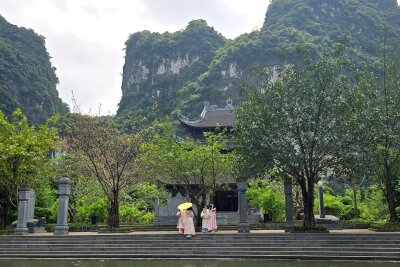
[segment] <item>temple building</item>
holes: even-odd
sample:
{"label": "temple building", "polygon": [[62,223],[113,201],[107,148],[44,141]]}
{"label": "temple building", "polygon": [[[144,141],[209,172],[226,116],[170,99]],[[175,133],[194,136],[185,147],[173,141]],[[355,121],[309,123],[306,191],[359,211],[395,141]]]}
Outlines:
{"label": "temple building", "polygon": [[[204,108],[198,119],[191,120],[184,116],[179,116],[180,123],[187,133],[189,133],[193,138],[201,141],[205,141],[204,132],[207,132],[226,129],[226,133],[228,136],[228,149],[234,147],[231,139],[232,135],[232,129],[236,123],[236,119],[234,113],[234,107],[231,99],[228,99],[225,107],[219,107],[216,105],[210,105],[208,101],[205,101]],[[209,196],[207,202],[209,203],[213,203],[217,209],[217,222],[222,225],[225,224],[238,224],[238,188],[236,182],[232,179],[228,180],[228,188],[216,190],[214,197]],[[176,224],[176,217],[177,207],[180,203],[187,202],[186,198],[178,191],[174,185],[167,185],[167,189],[169,193],[167,204],[156,207],[154,224],[165,225]],[[258,217],[248,218],[253,223],[258,223]],[[231,151],[225,151],[228,153]]]}
{"label": "temple building", "polygon": [[190,120],[183,116],[179,116],[179,119],[183,127],[191,134],[193,138],[200,140],[205,140],[204,132],[215,131],[218,126],[221,129],[228,129],[227,134],[231,134],[231,131],[236,123],[236,119],[234,115],[234,107],[230,98],[227,102],[225,107],[219,107],[215,105],[210,105],[208,101],[205,101],[203,110],[199,118],[194,120]]}

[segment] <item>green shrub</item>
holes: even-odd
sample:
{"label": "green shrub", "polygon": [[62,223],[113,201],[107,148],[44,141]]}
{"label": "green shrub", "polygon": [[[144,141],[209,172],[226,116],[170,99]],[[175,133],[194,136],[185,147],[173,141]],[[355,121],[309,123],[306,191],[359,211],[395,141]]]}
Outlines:
{"label": "green shrub", "polygon": [[400,230],[400,223],[390,223],[384,222],[382,223],[378,223],[372,224],[370,230],[380,232],[399,232]]}
{"label": "green shrub", "polygon": [[[324,202],[325,214],[332,215],[337,217],[342,220],[347,220],[352,219],[354,215],[353,212],[352,200],[348,196],[334,195],[333,196],[334,192],[333,192],[327,186],[325,191],[324,189]],[[314,213],[318,215],[319,200],[317,197],[314,201]],[[332,193],[328,193],[328,192],[332,192]]]}
{"label": "green shrub", "polygon": [[353,199],[349,196],[345,195],[347,196],[342,197],[342,200],[341,200],[344,205],[351,206],[353,205]]}
{"label": "green shrub", "polygon": [[396,207],[396,212],[398,217],[400,217],[400,206],[398,207]]}
{"label": "green shrub", "polygon": [[124,204],[120,206],[120,212],[119,210],[120,218],[121,222],[124,222],[128,224],[134,224],[132,223],[143,224],[151,224],[154,218],[154,214],[151,212],[147,212],[143,210],[141,210],[137,207],[133,205],[125,204]]}
{"label": "green shrub", "polygon": [[13,234],[13,230],[9,229],[0,229],[0,235],[9,235]]}
{"label": "green shrub", "polygon": [[272,183],[264,180],[258,180],[250,183],[249,187],[246,192],[249,200],[250,205],[259,209],[264,213],[272,216],[272,220],[276,222],[284,220],[284,216],[285,206],[283,193],[278,190],[274,190]]}
{"label": "green shrub", "polygon": [[154,214],[154,213],[147,212],[142,218],[142,220],[141,224],[147,225],[151,225],[153,223],[155,215]]}
{"label": "green shrub", "polygon": [[386,221],[388,217],[388,211],[387,206],[385,202],[382,190],[379,189],[377,185],[371,185],[365,192],[365,198],[363,202],[359,203],[358,207],[360,210],[360,218],[367,220],[365,221],[373,222]]}
{"label": "green shrub", "polygon": [[45,221],[50,221],[50,218],[55,215],[53,213],[54,211],[50,208],[35,207],[35,218],[41,218],[43,217],[47,220]]}
{"label": "green shrub", "polygon": [[78,207],[77,218],[78,222],[80,222],[91,223],[91,219],[93,216],[97,216],[99,222],[104,222],[107,217],[107,199],[103,198],[99,199],[96,201],[91,200],[89,197],[85,197],[81,199],[80,200],[79,202],[80,206]]}

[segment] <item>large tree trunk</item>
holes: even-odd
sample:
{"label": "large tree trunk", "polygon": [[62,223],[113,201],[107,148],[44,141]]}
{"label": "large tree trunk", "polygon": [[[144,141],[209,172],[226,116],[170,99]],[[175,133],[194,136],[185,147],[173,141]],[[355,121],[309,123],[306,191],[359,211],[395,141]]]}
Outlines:
{"label": "large tree trunk", "polygon": [[399,222],[399,220],[396,211],[396,207],[394,197],[392,193],[390,198],[389,196],[388,201],[389,212],[390,216],[389,221],[392,222]]}
{"label": "large tree trunk", "polygon": [[305,227],[313,227],[315,226],[315,222],[313,210],[314,202],[314,180],[309,178],[307,180],[303,177],[298,177],[298,181],[302,191],[304,210],[304,217],[303,221]]}
{"label": "large tree trunk", "polygon": [[76,199],[71,193],[71,195],[68,208],[69,217],[69,221],[72,223],[74,223],[76,222],[77,214],[77,206]]}
{"label": "large tree trunk", "polygon": [[354,217],[356,220],[359,216],[358,212],[357,197],[357,189],[356,184],[354,179],[352,183],[353,199],[353,211]]}
{"label": "large tree trunk", "polygon": [[201,218],[202,202],[201,202],[194,196],[193,196],[189,199],[191,199],[191,203],[193,203],[197,208],[197,212],[194,208],[193,210],[194,216],[193,221],[194,219],[194,224],[197,226],[201,226],[202,219]]}
{"label": "large tree trunk", "polygon": [[76,216],[77,212],[77,209],[75,207],[71,207],[71,205],[68,210],[69,214],[69,219],[70,223],[74,223],[76,222],[77,214]]}
{"label": "large tree trunk", "polygon": [[304,204],[301,197],[300,198],[300,193],[299,186],[297,185],[295,186],[294,195],[294,207],[295,217],[294,215],[295,220],[300,220],[301,218],[301,214],[304,210]]}
{"label": "large tree trunk", "polygon": [[395,197],[395,186],[393,185],[394,186],[389,186],[386,190],[387,192],[386,197],[388,205],[389,213],[390,216],[389,221],[392,222],[399,222],[399,221],[396,210]]}
{"label": "large tree trunk", "polygon": [[384,172],[383,174],[384,178],[385,190],[386,190],[385,194],[388,206],[390,218],[389,217],[389,222],[399,222],[399,220],[396,212],[395,195],[395,180],[391,172],[391,170],[387,161],[386,159],[385,161],[384,168]]}
{"label": "large tree trunk", "polygon": [[7,215],[10,208],[9,195],[7,191],[5,189],[4,191],[0,191],[0,228],[6,229],[8,222],[8,220]]}
{"label": "large tree trunk", "polygon": [[5,211],[4,207],[0,204],[0,228],[1,228],[5,229],[6,227],[6,220]]}
{"label": "large tree trunk", "polygon": [[114,228],[118,228],[119,226],[119,192],[118,190],[114,190],[113,193],[113,200],[109,202],[108,214],[107,223],[108,229],[110,230]]}
{"label": "large tree trunk", "polygon": [[314,199],[313,192],[307,192],[304,196],[303,194],[304,212],[304,226],[307,227],[311,227],[315,226],[315,223],[313,209],[313,205]]}

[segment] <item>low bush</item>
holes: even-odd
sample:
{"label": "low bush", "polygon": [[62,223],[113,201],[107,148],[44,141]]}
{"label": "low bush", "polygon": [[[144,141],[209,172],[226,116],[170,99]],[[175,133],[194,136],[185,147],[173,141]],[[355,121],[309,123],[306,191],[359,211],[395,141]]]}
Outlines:
{"label": "low bush", "polygon": [[371,228],[368,229],[374,231],[379,232],[400,232],[400,223],[389,223],[385,222],[387,223],[376,223],[371,225]]}

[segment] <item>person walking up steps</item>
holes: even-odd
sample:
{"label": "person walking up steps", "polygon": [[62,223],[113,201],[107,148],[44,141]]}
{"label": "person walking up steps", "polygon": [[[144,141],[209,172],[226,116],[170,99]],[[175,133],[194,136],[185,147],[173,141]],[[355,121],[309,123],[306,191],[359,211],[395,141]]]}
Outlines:
{"label": "person walking up steps", "polygon": [[208,230],[209,232],[214,231],[214,233],[217,229],[216,214],[216,209],[212,203],[209,207],[209,211],[208,226]]}
{"label": "person walking up steps", "polygon": [[202,211],[200,215],[202,219],[202,232],[208,232],[208,223],[209,215],[209,211],[207,207],[208,206],[204,206]]}

